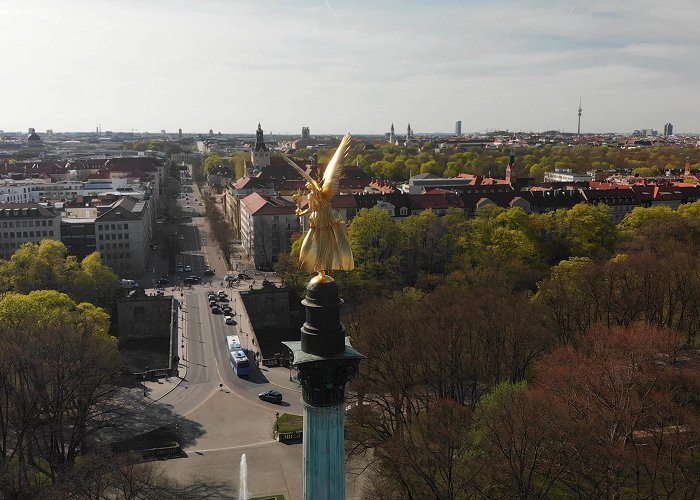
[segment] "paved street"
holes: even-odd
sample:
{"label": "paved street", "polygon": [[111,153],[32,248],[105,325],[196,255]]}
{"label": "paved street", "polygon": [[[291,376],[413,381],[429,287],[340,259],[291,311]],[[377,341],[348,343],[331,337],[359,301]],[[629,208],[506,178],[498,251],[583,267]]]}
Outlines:
{"label": "paved street", "polygon": [[[299,388],[289,381],[289,370],[282,368],[256,368],[248,378],[238,378],[229,366],[225,335],[238,334],[245,348],[247,339],[252,359],[254,337],[237,289],[221,287],[221,282],[227,271],[215,243],[210,237],[205,217],[195,217],[180,229],[184,237],[181,263],[192,266],[192,271],[183,274],[203,276],[203,284],[171,292],[182,302],[181,331],[184,342],[181,355],[180,378],[146,383],[152,414],[179,421],[185,458],[163,462],[164,473],[187,484],[202,483],[208,495],[230,498],[238,492],[240,456],[246,452],[249,474],[249,488],[253,495],[282,493],[289,499],[301,498],[302,445],[283,445],[272,439],[276,412],[302,414]],[[222,315],[211,314],[206,292],[224,289],[229,296],[229,304],[234,308],[236,325],[225,325]],[[280,406],[258,400],[258,394],[272,388],[282,391],[284,399]],[[193,199],[202,200],[195,184],[190,184],[193,191],[188,194],[189,200],[179,200],[202,210]],[[164,276],[165,268],[154,260],[155,277]],[[202,275],[206,266],[213,268],[216,275],[209,280]],[[247,269],[253,267],[241,260],[240,268]],[[261,286],[262,278],[257,278],[256,287]],[[175,282],[177,276],[171,276],[171,282]]]}

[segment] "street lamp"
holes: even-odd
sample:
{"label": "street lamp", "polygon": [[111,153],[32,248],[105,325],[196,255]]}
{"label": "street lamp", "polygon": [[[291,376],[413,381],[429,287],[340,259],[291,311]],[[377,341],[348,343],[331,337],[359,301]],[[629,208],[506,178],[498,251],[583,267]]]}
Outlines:
{"label": "street lamp", "polygon": [[276,412],[276,433],[279,434],[279,412]]}
{"label": "street lamp", "polygon": [[150,366],[146,366],[146,369],[144,373],[143,374],[143,396],[146,397],[147,397],[147,389],[146,384],[147,376],[150,370]]}

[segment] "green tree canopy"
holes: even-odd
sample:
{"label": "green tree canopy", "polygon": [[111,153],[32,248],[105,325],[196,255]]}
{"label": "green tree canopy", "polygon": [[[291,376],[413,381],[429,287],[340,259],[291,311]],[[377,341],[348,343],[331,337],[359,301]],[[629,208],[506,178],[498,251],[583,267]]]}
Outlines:
{"label": "green tree canopy", "polygon": [[12,291],[20,293],[27,293],[38,290],[57,290],[65,292],[76,300],[93,302],[99,305],[106,305],[112,300],[119,285],[118,277],[109,267],[103,264],[99,252],[93,252],[80,262],[73,256],[69,255],[65,246],[62,242],[54,240],[43,240],[38,244],[26,243],[15,252],[8,261],[0,261],[0,282],[4,291]]}

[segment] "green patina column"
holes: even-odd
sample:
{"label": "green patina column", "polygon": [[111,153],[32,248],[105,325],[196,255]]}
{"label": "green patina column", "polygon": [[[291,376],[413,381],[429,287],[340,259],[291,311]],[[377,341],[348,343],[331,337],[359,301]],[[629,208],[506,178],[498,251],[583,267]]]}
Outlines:
{"label": "green patina column", "polygon": [[324,280],[312,279],[308,286],[306,298],[302,302],[306,308],[306,323],[301,327],[301,342],[284,342],[294,353],[293,365],[298,368],[298,376],[302,389],[304,412],[303,445],[303,494],[305,500],[332,500],[345,498],[344,434],[344,405],[346,383],[356,375],[362,355],[353,349],[346,340],[344,328],[340,321],[340,308],[342,304],[337,285],[332,279],[326,276]]}

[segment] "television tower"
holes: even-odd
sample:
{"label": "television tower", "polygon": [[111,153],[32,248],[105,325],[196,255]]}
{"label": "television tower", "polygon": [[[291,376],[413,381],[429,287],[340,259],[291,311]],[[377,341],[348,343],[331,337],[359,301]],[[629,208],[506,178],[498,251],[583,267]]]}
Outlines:
{"label": "television tower", "polygon": [[577,135],[580,135],[581,113],[582,115],[581,99],[580,99],[578,111],[578,122]]}

